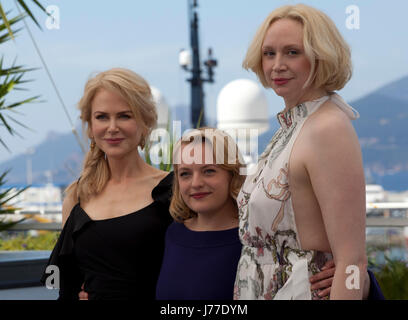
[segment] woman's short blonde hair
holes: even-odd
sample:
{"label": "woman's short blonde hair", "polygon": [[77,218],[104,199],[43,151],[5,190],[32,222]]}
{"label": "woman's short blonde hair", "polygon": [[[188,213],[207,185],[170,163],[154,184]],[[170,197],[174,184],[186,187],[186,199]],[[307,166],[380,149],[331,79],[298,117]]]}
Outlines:
{"label": "woman's short blonde hair", "polygon": [[258,29],[247,51],[246,57],[243,62],[243,68],[252,70],[256,74],[264,87],[269,87],[262,68],[262,45],[267,31],[274,22],[280,19],[291,19],[297,21],[303,25],[303,42],[305,53],[311,65],[311,72],[307,81],[304,87],[311,85],[315,88],[322,88],[328,92],[342,89],[350,79],[352,74],[352,70],[351,53],[350,48],[343,38],[332,20],[324,13],[319,10],[303,4],[287,5],[279,8],[271,12]]}
{"label": "woman's short blonde hair", "polygon": [[[78,104],[83,128],[83,132],[87,132],[88,138],[91,138],[92,114],[92,102],[95,96],[99,91],[104,89],[119,94],[127,103],[132,112],[142,128],[142,137],[139,145],[143,148],[147,139],[152,131],[156,126],[157,120],[157,114],[156,107],[151,92],[150,86],[141,76],[130,70],[121,68],[115,68],[99,73],[89,79],[85,86],[83,95]],[[96,145],[89,150],[85,156],[83,167],[79,181],[71,184],[66,190],[66,194],[85,201],[90,197],[97,194],[102,191],[110,177],[110,170],[103,151]]]}
{"label": "woman's short blonde hair", "polygon": [[169,210],[172,216],[176,221],[181,222],[197,215],[187,206],[181,196],[178,180],[178,166],[181,161],[181,149],[182,145],[191,145],[197,143],[205,143],[209,145],[213,152],[211,161],[231,174],[231,179],[229,189],[230,195],[235,201],[246,176],[241,174],[241,169],[245,167],[244,161],[240,152],[235,142],[230,135],[223,131],[215,128],[203,127],[187,133],[174,145],[173,154],[173,164],[175,176],[173,184],[173,194]]}

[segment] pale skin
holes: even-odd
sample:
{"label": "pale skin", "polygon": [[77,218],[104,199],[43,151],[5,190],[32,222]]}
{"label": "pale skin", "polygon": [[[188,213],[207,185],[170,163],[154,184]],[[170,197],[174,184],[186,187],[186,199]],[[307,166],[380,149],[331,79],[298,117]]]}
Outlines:
{"label": "pale skin", "polygon": [[[367,263],[365,251],[365,183],[361,152],[357,136],[348,117],[332,101],[326,101],[305,123],[299,136],[293,147],[289,163],[289,183],[301,247],[305,250],[316,250],[332,253],[336,267],[331,288],[327,288],[324,292],[330,292],[330,299],[359,299],[367,297],[369,289],[369,279],[366,271]],[[323,88],[303,87],[310,72],[310,64],[304,52],[302,24],[290,19],[280,19],[271,25],[265,37],[263,45],[263,68],[266,79],[275,92],[285,100],[286,111],[303,102],[313,100],[328,94]],[[360,278],[359,289],[347,289],[346,284],[346,268],[351,265],[357,266],[360,274],[365,274]],[[283,82],[275,79],[288,79]]]}
{"label": "pale skin", "polygon": [[[199,163],[185,164],[181,158],[181,162],[178,166],[177,177],[181,195],[187,206],[197,214],[196,216],[184,221],[185,226],[190,229],[196,231],[211,231],[224,230],[238,227],[238,216],[235,201],[229,194],[229,185],[231,181],[231,173],[215,164],[205,163],[204,153],[211,154],[213,152],[210,146],[203,144],[202,149],[203,157]],[[181,154],[185,150],[184,145],[181,145]],[[204,195],[195,199],[194,195]],[[191,151],[193,157],[194,155],[194,148]]]}

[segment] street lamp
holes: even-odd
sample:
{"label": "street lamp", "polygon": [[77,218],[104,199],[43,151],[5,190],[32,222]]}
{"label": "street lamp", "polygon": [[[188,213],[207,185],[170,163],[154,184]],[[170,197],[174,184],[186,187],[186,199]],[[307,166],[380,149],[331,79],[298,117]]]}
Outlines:
{"label": "street lamp", "polygon": [[190,79],[186,79],[191,83],[191,103],[190,107],[191,111],[191,123],[192,127],[201,126],[206,126],[204,107],[204,101],[203,82],[207,82],[214,83],[213,75],[214,76],[213,68],[217,65],[217,61],[212,56],[212,49],[208,48],[208,58],[203,62],[208,76],[207,78],[202,78],[202,70],[200,64],[198,30],[198,23],[197,0],[188,0],[188,10],[189,18],[190,36],[191,52],[188,50],[181,50],[179,56],[179,64],[186,72],[191,72],[192,76]]}

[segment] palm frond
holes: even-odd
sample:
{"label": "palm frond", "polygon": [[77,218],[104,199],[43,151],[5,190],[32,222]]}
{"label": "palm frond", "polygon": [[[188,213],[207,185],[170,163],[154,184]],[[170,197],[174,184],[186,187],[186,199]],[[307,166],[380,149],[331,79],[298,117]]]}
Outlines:
{"label": "palm frond", "polygon": [[[24,188],[14,192],[13,188],[8,188],[0,193],[0,214],[14,214],[17,208],[8,204],[10,201],[26,190],[27,190],[28,186]],[[4,231],[17,224],[25,220],[25,218],[15,221],[5,221],[4,219],[0,219],[0,231]],[[5,176],[9,173],[10,169],[3,172],[0,176],[0,188],[6,184]]]}
{"label": "palm frond", "polygon": [[[41,30],[41,27],[39,23],[37,21],[33,15],[31,11],[26,4],[24,0],[17,0],[17,1],[24,10],[26,14],[28,14],[31,18],[36,24]],[[40,3],[40,2],[36,0],[32,0],[42,11],[46,12],[46,10]]]}
{"label": "palm frond", "polygon": [[7,146],[4,141],[0,138],[0,143],[10,154],[11,152],[11,151]]}
{"label": "palm frond", "polygon": [[[11,67],[5,68],[3,67],[4,61],[3,56],[0,60],[0,78],[4,79],[0,83],[0,123],[4,125],[10,135],[17,135],[21,137],[10,125],[8,119],[21,126],[27,128],[26,126],[21,123],[17,120],[9,116],[7,120],[3,113],[6,111],[12,111],[16,108],[25,104],[35,102],[39,102],[39,96],[34,96],[12,103],[6,104],[5,96],[11,92],[12,90],[21,89],[19,86],[31,80],[22,79],[27,72],[35,70],[34,68],[26,68],[20,65],[16,65],[15,59]],[[0,140],[0,142],[4,147],[5,145],[4,141]]]}
{"label": "palm frond", "polygon": [[[11,30],[12,20],[7,18],[7,14],[0,3],[0,17],[5,27],[8,31],[9,37],[14,40],[14,33],[12,29]],[[20,5],[23,9],[24,13],[30,17],[38,27],[41,31],[41,27],[40,25],[32,13],[30,9],[24,0],[17,0],[18,5]],[[32,0],[32,2],[44,12],[48,14],[45,9],[38,0]],[[24,15],[20,15],[16,17],[22,16],[18,19],[24,18]]]}
{"label": "palm frond", "polygon": [[[2,34],[0,34],[0,43],[4,43],[10,39],[14,39],[14,38],[22,28],[17,29],[13,29],[12,26],[20,21],[25,17],[24,14],[18,15],[12,18],[8,19],[7,16],[10,12],[5,12],[6,19],[5,21],[2,16],[1,22],[2,21],[4,22],[0,24],[0,32],[6,31]],[[0,11],[1,9],[1,3],[0,5]]]}
{"label": "palm frond", "polygon": [[[10,187],[0,193],[0,214],[9,213],[13,213],[17,208],[12,207],[6,204],[8,203],[13,199],[29,188],[29,186],[27,186],[19,190],[15,191],[14,192],[14,188]],[[0,188],[1,188],[5,185],[6,181],[6,176],[10,171],[10,169],[8,169],[0,175]]]}
{"label": "palm frond", "polygon": [[5,12],[4,11],[2,6],[0,2],[0,16],[5,26],[6,27],[11,38],[14,38],[13,33],[11,29],[10,23],[7,17]]}
{"label": "palm frond", "polygon": [[22,219],[15,221],[6,221],[0,220],[0,232],[3,231],[5,231],[9,229],[15,225],[16,225],[21,222],[25,220],[26,220],[26,218],[22,218]]}
{"label": "palm frond", "polygon": [[[7,115],[7,119],[8,117],[9,119],[17,124],[22,127],[26,129],[27,130],[32,131],[30,132],[34,132],[36,131],[28,127],[21,122],[15,119],[9,115]],[[13,111],[15,110],[11,110],[9,111]]]}

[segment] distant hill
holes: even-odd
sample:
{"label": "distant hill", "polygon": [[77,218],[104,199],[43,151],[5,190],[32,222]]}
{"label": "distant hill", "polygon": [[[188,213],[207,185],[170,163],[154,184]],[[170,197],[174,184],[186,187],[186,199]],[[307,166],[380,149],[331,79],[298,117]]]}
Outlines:
{"label": "distant hill", "polygon": [[[408,190],[408,80],[408,76],[384,86],[377,90],[359,99],[349,102],[360,114],[360,118],[352,122],[358,135],[362,150],[364,166],[367,174],[374,182],[382,184],[386,190],[393,190],[397,191]],[[261,136],[259,140],[259,150],[263,150],[268,143],[273,133],[278,127],[278,123],[275,117],[270,117],[270,130]]]}
{"label": "distant hill", "polygon": [[[362,147],[363,159],[367,175],[376,182],[382,184],[386,190],[408,190],[408,76],[384,86],[365,96],[349,103],[360,112],[360,118],[353,122]],[[62,134],[50,133],[44,141],[35,147],[35,152],[32,156],[33,183],[39,184],[47,182],[51,173],[52,181],[57,184],[65,185],[77,178],[81,169],[83,155],[72,133]],[[26,177],[27,155],[20,154],[7,161],[0,164],[0,172],[12,167],[12,170],[8,176],[8,184],[26,184]],[[182,124],[182,132],[189,127],[190,111],[186,106],[180,105],[172,107],[173,120],[180,120]],[[259,137],[258,148],[260,154],[278,127],[278,123],[274,114],[270,116],[270,130]],[[208,119],[210,125],[214,125],[214,119]]]}
{"label": "distant hill", "polygon": [[407,125],[408,121],[408,76],[396,81],[395,81],[379,89],[374,92],[351,103],[360,113],[360,119],[353,121],[354,126],[358,135],[362,149],[364,165],[367,171],[377,182],[382,184],[387,190],[408,190],[408,129]]}
{"label": "distant hill", "polygon": [[16,156],[11,159],[0,164],[0,172],[4,172],[7,169],[11,169],[6,178],[8,185],[18,185],[25,184],[27,180],[27,160],[31,157],[32,169],[32,174],[33,184],[43,184],[51,181],[58,185],[65,185],[72,181],[77,177],[81,167],[83,155],[81,150],[72,133],[60,134],[50,132],[44,141],[40,144],[34,147],[34,154],[30,155],[22,154]]}
{"label": "distant hill", "polygon": [[[7,185],[17,185],[19,186],[27,184],[27,160],[31,158],[32,168],[32,178],[33,184],[44,184],[51,181],[57,185],[66,186],[74,180],[78,178],[82,167],[83,154],[73,134],[71,133],[62,134],[50,132],[42,143],[34,147],[34,151],[33,155],[19,154],[9,160],[0,163],[0,174],[8,169],[12,169],[6,177]],[[177,105],[172,108],[172,120],[177,120],[181,122],[181,126],[182,132],[189,127],[190,119],[190,113],[188,107],[181,105]],[[81,136],[80,125],[77,129]]]}

